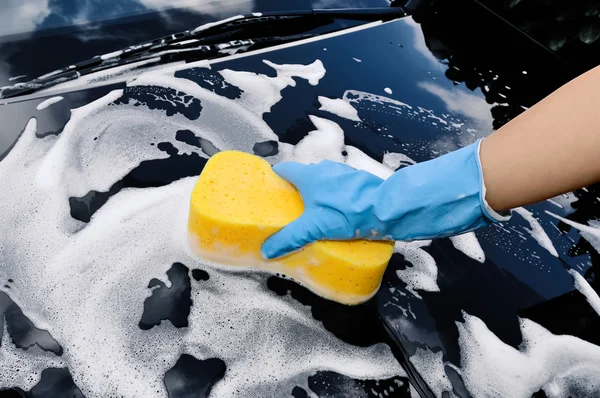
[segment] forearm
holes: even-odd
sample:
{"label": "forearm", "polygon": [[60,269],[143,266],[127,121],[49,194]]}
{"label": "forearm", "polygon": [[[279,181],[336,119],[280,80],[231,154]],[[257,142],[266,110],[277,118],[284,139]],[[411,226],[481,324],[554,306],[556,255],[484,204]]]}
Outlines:
{"label": "forearm", "polygon": [[502,211],[539,201],[600,181],[600,67],[597,67],[563,86],[530,109],[485,139],[482,144],[480,155],[487,192],[486,199],[490,206],[497,211]]}

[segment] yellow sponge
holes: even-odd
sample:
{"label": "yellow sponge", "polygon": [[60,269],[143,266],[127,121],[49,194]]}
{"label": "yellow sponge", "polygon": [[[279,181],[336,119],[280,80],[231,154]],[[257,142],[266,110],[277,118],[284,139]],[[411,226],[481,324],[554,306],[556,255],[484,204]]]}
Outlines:
{"label": "yellow sponge", "polygon": [[393,252],[393,242],[355,241],[321,241],[308,245],[300,250],[277,260],[263,260],[260,251],[261,245],[270,236],[301,215],[304,208],[302,198],[294,186],[278,176],[263,158],[237,151],[223,151],[213,156],[207,163],[192,193],[188,228],[193,249],[201,256],[213,261],[284,274],[322,297],[346,304],[358,304],[368,300],[378,291],[385,269]]}

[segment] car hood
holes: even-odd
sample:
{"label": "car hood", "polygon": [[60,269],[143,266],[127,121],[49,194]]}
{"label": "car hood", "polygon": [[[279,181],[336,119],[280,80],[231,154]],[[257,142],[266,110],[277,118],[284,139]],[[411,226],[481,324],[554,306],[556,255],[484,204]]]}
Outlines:
{"label": "car hood", "polygon": [[[278,276],[240,275],[198,264],[185,255],[181,237],[171,230],[184,224],[188,191],[209,157],[220,150],[235,149],[255,153],[273,164],[283,160],[316,161],[329,157],[386,177],[396,170],[456,150],[490,134],[571,77],[571,72],[553,55],[481,11],[481,18],[467,21],[456,15],[420,14],[383,24],[379,23],[264,51],[150,71],[126,82],[108,79],[91,87],[77,84],[0,107],[5,152],[0,167],[5,225],[0,241],[6,253],[1,274],[6,282],[2,295],[7,326],[2,346],[32,374],[42,375],[39,382],[17,377],[9,370],[0,371],[4,387],[64,389],[86,395],[121,393],[132,396],[158,391],[179,397],[183,387],[223,396],[239,390],[248,396],[316,395],[410,396],[409,386],[422,396],[486,396],[530,396],[540,390],[576,391],[591,373],[598,350],[598,317],[592,305],[598,298],[588,286],[596,287],[594,265],[598,258],[597,187],[588,188],[514,211],[511,221],[454,238],[412,243],[398,242],[378,295],[365,305],[349,307],[329,302]],[[495,27],[512,40],[488,38],[484,42],[474,33]],[[45,351],[38,355],[25,349],[36,344]],[[9,333],[14,344],[4,344]]]}

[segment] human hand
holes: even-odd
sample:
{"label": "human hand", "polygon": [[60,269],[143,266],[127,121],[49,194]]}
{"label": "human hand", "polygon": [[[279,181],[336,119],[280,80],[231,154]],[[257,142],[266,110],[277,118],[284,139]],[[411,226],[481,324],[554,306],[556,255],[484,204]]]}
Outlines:
{"label": "human hand", "polygon": [[429,161],[401,169],[385,181],[367,172],[355,169],[347,165],[326,160],[316,164],[284,163],[274,166],[273,170],[296,187],[302,196],[305,205],[304,214],[267,239],[261,248],[264,258],[271,259],[285,255],[317,240],[381,239],[398,240],[412,240],[445,237],[467,232],[494,222],[509,219],[496,213],[485,203],[485,191],[479,158],[479,142]]}

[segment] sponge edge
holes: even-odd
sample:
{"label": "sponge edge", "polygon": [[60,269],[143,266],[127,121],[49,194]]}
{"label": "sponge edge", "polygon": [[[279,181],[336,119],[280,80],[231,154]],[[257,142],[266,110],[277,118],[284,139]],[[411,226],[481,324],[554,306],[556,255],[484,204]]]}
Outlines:
{"label": "sponge edge", "polygon": [[302,198],[294,186],[273,172],[270,165],[263,158],[237,151],[223,151],[213,156],[207,163],[192,193],[188,227],[191,245],[196,254],[210,261],[238,266],[244,269],[252,269],[284,274],[322,297],[345,304],[353,305],[368,301],[377,291],[393,251],[393,242],[356,240],[352,241],[320,241],[309,245],[298,251],[279,259],[265,261],[260,252],[261,245],[267,238],[301,215],[304,209]]}

